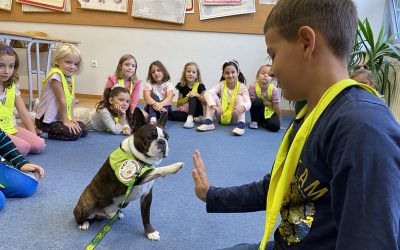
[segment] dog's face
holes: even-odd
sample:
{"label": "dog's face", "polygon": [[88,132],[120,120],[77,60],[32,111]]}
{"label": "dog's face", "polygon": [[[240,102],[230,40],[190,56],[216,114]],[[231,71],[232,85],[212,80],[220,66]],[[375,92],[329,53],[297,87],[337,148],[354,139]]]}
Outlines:
{"label": "dog's face", "polygon": [[128,140],[128,145],[130,150],[136,158],[144,162],[151,164],[156,164],[160,163],[162,159],[168,155],[169,146],[168,148],[168,140],[169,136],[165,130],[165,125],[167,118],[167,113],[163,113],[160,118],[158,122],[157,126],[148,124],[146,121],[142,112],[140,109],[136,108],[133,115],[131,124],[132,132]]}

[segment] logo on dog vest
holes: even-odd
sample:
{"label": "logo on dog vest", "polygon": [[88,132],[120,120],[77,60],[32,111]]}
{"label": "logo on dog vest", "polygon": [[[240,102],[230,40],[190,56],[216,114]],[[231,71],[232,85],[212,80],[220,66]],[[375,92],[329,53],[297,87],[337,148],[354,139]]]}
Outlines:
{"label": "logo on dog vest", "polygon": [[140,173],[142,167],[141,164],[134,160],[125,160],[121,165],[119,169],[119,175],[120,179],[126,182],[132,181],[131,180],[135,177],[137,177]]}

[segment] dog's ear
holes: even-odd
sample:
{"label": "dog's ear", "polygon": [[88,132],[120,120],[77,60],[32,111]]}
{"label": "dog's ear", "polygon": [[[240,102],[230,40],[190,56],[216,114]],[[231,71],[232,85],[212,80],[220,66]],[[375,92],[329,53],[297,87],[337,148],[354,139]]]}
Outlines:
{"label": "dog's ear", "polygon": [[133,114],[132,118],[130,122],[130,125],[132,133],[136,131],[138,129],[145,124],[146,124],[146,120],[143,113],[140,109],[141,108],[136,107]]}
{"label": "dog's ear", "polygon": [[158,124],[160,127],[165,128],[166,123],[168,118],[168,112],[162,112],[159,119],[157,124]]}

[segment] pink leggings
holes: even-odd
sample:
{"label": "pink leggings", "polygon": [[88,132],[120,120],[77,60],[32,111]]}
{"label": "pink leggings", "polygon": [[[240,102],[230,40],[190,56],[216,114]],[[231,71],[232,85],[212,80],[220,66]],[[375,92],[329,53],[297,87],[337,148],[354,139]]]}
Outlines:
{"label": "pink leggings", "polygon": [[44,139],[40,137],[26,129],[18,126],[16,126],[17,132],[17,133],[10,135],[9,133],[8,135],[16,146],[21,154],[25,156],[29,153],[37,154],[41,153],[44,149],[46,145]]}
{"label": "pink leggings", "polygon": [[[205,111],[207,120],[208,119],[213,120],[214,112],[219,123],[220,121],[220,116],[218,116],[212,108],[208,105],[207,104],[206,113]],[[245,112],[244,112],[238,115],[232,115],[231,124],[236,124],[239,122],[245,122]],[[217,95],[208,93],[205,93],[205,97],[207,101],[208,98],[212,98],[216,104],[217,107],[222,107],[221,100]],[[244,106],[243,103],[244,103],[243,98],[241,95],[237,95],[237,96],[234,101],[234,106],[237,107]],[[206,102],[209,103],[209,101]]]}

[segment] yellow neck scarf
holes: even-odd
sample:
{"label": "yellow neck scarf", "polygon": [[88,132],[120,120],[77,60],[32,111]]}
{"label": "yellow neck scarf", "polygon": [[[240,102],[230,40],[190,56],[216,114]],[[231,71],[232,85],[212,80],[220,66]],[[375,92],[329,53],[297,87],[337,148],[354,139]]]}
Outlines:
{"label": "yellow neck scarf", "polygon": [[[282,203],[293,177],[298,164],[303,147],[307,139],[315,124],[328,105],[332,102],[333,99],[345,89],[352,86],[359,86],[375,95],[377,95],[376,91],[370,87],[364,84],[360,84],[355,81],[348,79],[336,83],[329,88],[320,99],[316,106],[305,119],[294,138],[290,147],[290,137],[293,130],[293,125],[291,125],[286,133],[280,146],[274,164],[267,196],[266,209],[266,219],[264,235],[261,243],[259,247],[260,250],[264,250],[269,239],[273,232]],[[299,119],[305,116],[307,112],[307,104],[295,118]]]}
{"label": "yellow neck scarf", "polygon": [[239,85],[240,85],[239,81],[237,81],[230,100],[229,105],[228,104],[228,88],[225,80],[224,83],[224,91],[223,93],[221,103],[222,101],[222,107],[221,124],[224,125],[229,125],[231,121],[234,104],[236,98],[238,94]]}
{"label": "yellow neck scarf", "polygon": [[[125,80],[123,79],[118,79],[118,86],[125,88]],[[133,81],[130,81],[129,89],[129,93],[132,94],[133,88]]]}
{"label": "yellow neck scarf", "polygon": [[189,96],[188,97],[189,93],[198,93],[198,90],[199,82],[196,81],[193,86],[192,90],[183,98],[178,100],[177,103],[179,104],[183,104],[188,102]]}
{"label": "yellow neck scarf", "polygon": [[[273,108],[266,106],[265,105],[264,112],[264,118],[267,119],[271,117],[275,112]],[[274,86],[272,83],[269,83],[267,87],[267,97],[269,101],[270,99],[272,103],[272,94]],[[262,94],[261,88],[259,83],[257,80],[255,88],[256,90],[256,94],[258,98],[263,100],[264,98]]]}

